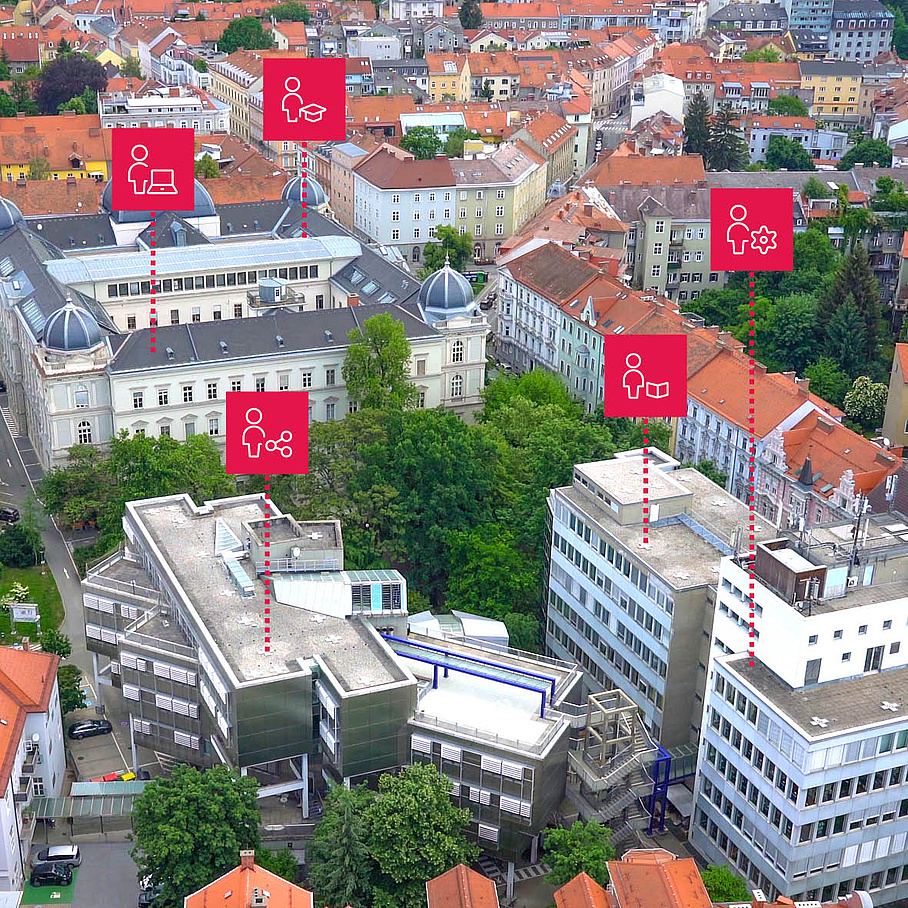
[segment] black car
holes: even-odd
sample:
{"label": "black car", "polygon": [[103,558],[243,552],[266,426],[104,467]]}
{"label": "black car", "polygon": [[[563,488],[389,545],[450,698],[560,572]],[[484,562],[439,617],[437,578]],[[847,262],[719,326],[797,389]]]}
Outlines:
{"label": "black car", "polygon": [[68,736],[72,739],[81,739],[87,737],[112,733],[113,729],[112,725],[109,721],[101,719],[88,719],[76,723],[71,726],[68,731]]}
{"label": "black car", "polygon": [[20,518],[20,512],[15,507],[2,507],[0,510],[0,521],[10,523],[18,522]]}
{"label": "black car", "polygon": [[48,863],[40,863],[33,868],[30,879],[31,885],[36,887],[43,886],[52,886],[61,887],[68,886],[72,881],[73,872],[67,865]]}

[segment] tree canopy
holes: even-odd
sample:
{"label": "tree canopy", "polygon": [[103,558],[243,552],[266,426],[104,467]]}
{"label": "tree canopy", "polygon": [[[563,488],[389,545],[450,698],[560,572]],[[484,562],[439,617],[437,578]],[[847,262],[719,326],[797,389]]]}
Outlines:
{"label": "tree canopy", "polygon": [[746,143],[742,137],[740,128],[737,123],[738,114],[731,106],[726,104],[711,118],[709,139],[707,145],[707,166],[710,171],[741,171],[750,159]]}
{"label": "tree canopy", "polygon": [[138,57],[126,56],[119,68],[120,76],[127,77],[142,78],[142,73],[141,66]]}
{"label": "tree canopy", "polygon": [[606,886],[609,879],[607,863],[617,857],[611,842],[611,830],[595,821],[585,822],[578,820],[568,828],[559,828],[548,831],[545,836],[545,858],[552,869],[547,879],[554,885],[564,885],[583,871],[602,886]]}
{"label": "tree canopy", "polygon": [[767,105],[767,112],[771,114],[776,114],[782,116],[791,116],[795,117],[800,116],[807,117],[809,113],[807,106],[801,99],[793,95],[778,95],[777,97],[770,99]]}
{"label": "tree canopy", "polygon": [[478,29],[482,27],[483,19],[479,0],[463,0],[459,10],[459,16],[462,27],[466,29]]}
{"label": "tree canopy", "polygon": [[257,800],[258,780],[242,776],[222,764],[201,772],[188,764],[177,763],[169,778],[157,778],[148,783],[133,805],[132,822],[135,845],[131,852],[142,877],[149,876],[154,884],[162,886],[160,901],[164,908],[178,908],[187,896],[237,866],[239,850],[256,849],[260,843],[259,823],[260,818]]}
{"label": "tree canopy", "polygon": [[770,138],[766,154],[766,165],[773,170],[806,171],[816,170],[815,165],[809,153],[800,141],[773,134]]}
{"label": "tree canopy", "polygon": [[739,876],[727,865],[711,865],[700,875],[712,902],[729,903],[747,901],[751,900],[751,894],[745,881]]}
{"label": "tree canopy", "polygon": [[482,138],[477,132],[464,127],[458,127],[448,133],[444,148],[445,154],[450,158],[456,158],[463,156],[464,142],[467,140],[473,140]]}
{"label": "tree canopy", "polygon": [[201,158],[196,160],[194,168],[196,177],[201,178],[211,178],[218,177],[220,173],[220,169],[218,163],[209,154],[205,154]]}
{"label": "tree canopy", "polygon": [[864,139],[852,147],[841,159],[838,165],[838,170],[849,170],[857,163],[871,165],[875,164],[881,167],[889,167],[892,159],[892,150],[886,142],[880,139]]}
{"label": "tree canopy", "polygon": [[240,49],[254,50],[259,49],[269,49],[276,46],[273,36],[264,30],[262,22],[259,18],[252,16],[246,16],[231,21],[224,30],[217,44],[218,51],[228,54]]}
{"label": "tree canopy", "polygon": [[710,110],[709,105],[702,92],[697,91],[691,99],[684,121],[685,146],[684,150],[686,154],[699,154],[707,158],[709,150],[710,128],[709,120],[710,116]]}
{"label": "tree canopy", "polygon": [[265,13],[266,17],[273,17],[275,21],[279,22],[288,21],[300,21],[308,24],[311,18],[311,13],[306,5],[295,0],[286,0],[286,2],[279,3],[269,9]]}
{"label": "tree canopy", "polygon": [[466,234],[461,235],[456,228],[450,225],[440,225],[436,232],[436,242],[428,243],[424,249],[424,265],[422,276],[425,277],[443,267],[447,258],[452,268],[458,271],[464,271],[466,266],[472,262],[474,252],[472,238]]}
{"label": "tree canopy", "polygon": [[418,391],[410,378],[410,363],[411,347],[403,324],[386,312],[366,319],[361,328],[353,328],[348,335],[349,344],[342,371],[349,398],[362,407],[375,409],[404,408],[415,404]]}
{"label": "tree canopy", "polygon": [[400,139],[400,147],[414,155],[417,160],[424,160],[433,159],[441,151],[443,144],[433,127],[417,126],[408,130],[406,134]]}
{"label": "tree canopy", "polygon": [[46,65],[38,78],[34,94],[34,99],[41,114],[57,114],[61,105],[88,90],[93,94],[105,91],[108,80],[102,65],[90,57],[81,53],[70,53],[57,58]]}

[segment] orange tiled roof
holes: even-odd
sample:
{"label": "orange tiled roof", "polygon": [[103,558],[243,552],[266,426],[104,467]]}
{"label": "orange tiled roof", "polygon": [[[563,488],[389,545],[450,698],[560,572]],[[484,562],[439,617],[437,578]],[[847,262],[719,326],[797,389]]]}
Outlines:
{"label": "orange tiled roof", "polygon": [[899,358],[901,368],[903,376],[905,376],[905,382],[908,383],[908,343],[896,343],[896,353]]}
{"label": "orange tiled roof", "polygon": [[94,213],[98,211],[105,184],[90,179],[56,181],[48,180],[17,181],[5,184],[2,191],[3,197],[16,205],[25,216],[77,214]]}
{"label": "orange tiled roof", "polygon": [[555,892],[554,898],[557,908],[615,908],[615,902],[611,895],[593,879],[585,873],[581,873]]}
{"label": "orange tiled roof", "polygon": [[0,120],[0,160],[11,163],[27,162],[37,157],[46,159],[51,168],[56,170],[71,169],[70,157],[75,154],[84,162],[110,161],[109,130],[100,129],[100,119],[98,115],[78,115],[74,116],[7,118]]}
{"label": "orange tiled roof", "polygon": [[185,898],[185,908],[247,908],[251,903],[254,889],[267,890],[269,894],[268,902],[269,908],[313,908],[314,903],[312,893],[255,864],[252,860],[244,857],[240,865],[198,891]]}
{"label": "orange tiled roof", "polygon": [[622,181],[629,182],[633,185],[641,185],[646,182],[653,184],[659,182],[671,184],[678,180],[687,185],[705,180],[705,170],[701,155],[682,155],[657,158],[639,156],[617,157],[606,157],[594,165],[583,177],[583,182],[598,185],[620,185]]}
{"label": "orange tiled roof", "polygon": [[495,882],[463,864],[459,865],[427,882],[426,889],[428,908],[498,908],[499,903]]}
{"label": "orange tiled roof", "polygon": [[496,19],[559,19],[559,9],[557,3],[544,0],[534,0],[534,2],[522,2],[518,4],[507,2],[484,2],[480,4],[484,22]]}
{"label": "orange tiled roof", "polygon": [[806,117],[757,116],[754,116],[751,120],[751,124],[753,128],[775,128],[792,129],[797,128],[810,129],[814,129],[816,125],[815,121]]}
{"label": "orange tiled roof", "polygon": [[493,52],[474,52],[469,54],[470,76],[476,76],[484,74],[502,76],[517,76],[521,71],[516,57],[511,53],[500,51]]}
{"label": "orange tiled roof", "polygon": [[25,725],[27,713],[47,712],[56,680],[56,671],[61,659],[55,655],[13,649],[9,647],[0,647],[0,719],[6,720],[0,726],[0,791],[6,792]]}
{"label": "orange tiled roof", "polygon": [[814,477],[813,488],[821,496],[828,499],[839,484],[845,471],[850,469],[854,473],[855,493],[868,493],[872,491],[889,475],[901,467],[902,459],[887,451],[838,422],[816,411],[812,411],[790,430],[783,433],[785,454],[789,476],[798,477],[808,456]]}
{"label": "orange tiled roof", "polygon": [[621,861],[608,862],[610,887],[621,908],[651,908],[655,905],[665,908],[712,908],[712,902],[705,888],[693,858],[678,858],[661,849],[639,850],[626,853]]}
{"label": "orange tiled roof", "polygon": [[381,123],[395,124],[399,126],[399,114],[414,112],[416,106],[412,95],[370,96],[348,96],[346,100],[348,130],[353,127]]}
{"label": "orange tiled roof", "polygon": [[577,133],[576,127],[568,124],[562,117],[549,112],[545,112],[526,123],[525,127],[527,131],[545,150],[549,154],[553,154],[566,143],[572,140]]}

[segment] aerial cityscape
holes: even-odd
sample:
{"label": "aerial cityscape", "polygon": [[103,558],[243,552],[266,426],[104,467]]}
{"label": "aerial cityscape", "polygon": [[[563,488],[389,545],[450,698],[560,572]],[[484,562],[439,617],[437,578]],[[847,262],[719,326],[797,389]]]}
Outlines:
{"label": "aerial cityscape", "polygon": [[903,908],[908,888],[908,0],[505,0],[15,0],[0,11],[0,908]]}

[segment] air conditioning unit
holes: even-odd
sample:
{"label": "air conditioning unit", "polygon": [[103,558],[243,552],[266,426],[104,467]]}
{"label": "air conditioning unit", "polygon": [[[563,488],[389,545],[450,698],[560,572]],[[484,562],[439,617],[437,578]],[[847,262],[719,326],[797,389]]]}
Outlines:
{"label": "air conditioning unit", "polygon": [[852,589],[858,586],[858,577],[849,577],[847,580],[847,585],[848,589]]}

